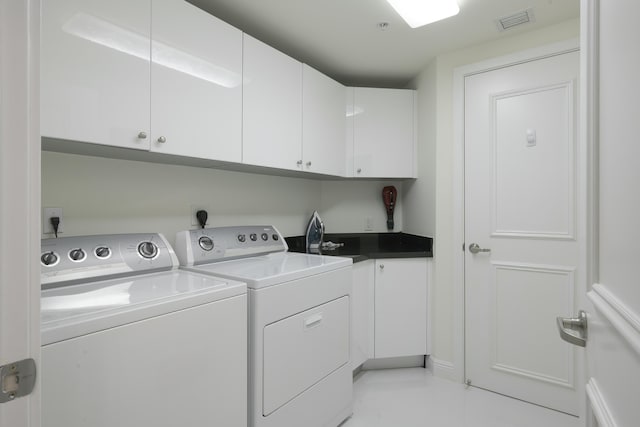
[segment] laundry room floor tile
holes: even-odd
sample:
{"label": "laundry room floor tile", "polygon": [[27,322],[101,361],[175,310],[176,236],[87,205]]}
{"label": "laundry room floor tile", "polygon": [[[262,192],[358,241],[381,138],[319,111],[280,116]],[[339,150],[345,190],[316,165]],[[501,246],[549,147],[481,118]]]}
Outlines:
{"label": "laundry room floor tile", "polygon": [[363,371],[354,380],[354,415],[339,427],[422,427],[427,426],[444,427],[578,427],[580,423],[578,418],[494,393],[435,377],[427,369],[418,368]]}

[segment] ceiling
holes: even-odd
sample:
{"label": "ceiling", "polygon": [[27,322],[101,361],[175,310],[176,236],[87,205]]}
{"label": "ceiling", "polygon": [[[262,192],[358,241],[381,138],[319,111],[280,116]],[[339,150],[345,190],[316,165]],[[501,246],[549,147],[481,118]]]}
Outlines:
{"label": "ceiling", "polygon": [[[345,85],[388,87],[405,87],[409,80],[418,74],[431,59],[443,53],[555,24],[579,16],[579,0],[458,0],[460,11],[459,15],[416,29],[411,29],[385,0],[187,0],[195,5],[268,44],[332,77]],[[528,8],[533,8],[535,21],[501,32],[497,30],[496,20]],[[388,28],[383,31],[377,26],[381,22],[388,22]]]}

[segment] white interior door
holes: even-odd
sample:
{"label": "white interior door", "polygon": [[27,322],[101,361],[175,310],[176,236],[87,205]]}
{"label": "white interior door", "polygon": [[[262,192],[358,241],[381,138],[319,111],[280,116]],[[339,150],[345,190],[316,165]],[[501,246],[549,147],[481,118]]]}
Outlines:
{"label": "white interior door", "polygon": [[638,243],[640,239],[640,193],[637,187],[640,182],[640,148],[637,135],[637,123],[640,116],[640,84],[638,84],[637,71],[640,67],[640,50],[630,47],[629,41],[640,39],[640,29],[634,19],[640,14],[640,3],[632,1],[616,2],[582,0],[581,7],[585,79],[584,95],[587,100],[583,133],[594,142],[594,189],[598,188],[598,199],[594,204],[594,215],[597,219],[592,246],[594,265],[591,290],[587,293],[592,306],[588,310],[588,327],[586,384],[587,398],[587,425],[591,427],[616,427],[637,426],[640,421],[640,408],[637,390],[637,381],[640,377],[640,288],[638,284]]}
{"label": "white interior door", "polygon": [[[572,52],[468,76],[465,80],[465,298],[466,309],[465,356],[466,379],[473,385],[571,414],[578,414],[578,389],[581,380],[577,363],[580,350],[559,340],[555,320],[557,316],[576,312],[584,266],[579,262],[584,243],[578,227],[585,212],[579,204],[576,137],[579,52]],[[472,253],[475,244],[481,252]]]}
{"label": "white interior door", "polygon": [[[31,357],[39,367],[40,341],[40,314],[39,310],[40,288],[39,260],[40,238],[40,144],[39,121],[39,68],[40,0],[2,0],[0,4],[0,357],[0,365],[9,368],[13,363]],[[0,426],[38,427],[40,423],[39,387],[37,382],[32,394],[0,403]],[[10,382],[1,381],[0,395],[9,396],[11,389]]]}

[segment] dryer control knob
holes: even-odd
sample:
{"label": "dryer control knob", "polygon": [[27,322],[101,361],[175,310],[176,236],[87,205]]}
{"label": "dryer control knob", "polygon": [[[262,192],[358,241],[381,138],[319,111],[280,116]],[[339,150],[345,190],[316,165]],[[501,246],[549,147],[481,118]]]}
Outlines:
{"label": "dryer control knob", "polygon": [[72,249],[69,253],[69,258],[74,261],[81,261],[86,257],[86,253],[80,248],[76,248],[78,249]]}
{"label": "dryer control knob", "polygon": [[201,236],[198,241],[199,245],[202,249],[206,251],[210,251],[214,248],[214,244],[212,239],[210,237],[206,236]]}
{"label": "dryer control knob", "polygon": [[246,240],[246,235],[242,234],[239,234],[237,237],[238,241],[242,243],[244,243]]}
{"label": "dryer control knob", "polygon": [[151,259],[157,256],[158,252],[158,248],[156,244],[152,242],[148,241],[147,241],[140,243],[138,246],[138,252],[142,257],[147,259]]}
{"label": "dryer control knob", "polygon": [[95,249],[95,256],[101,259],[105,259],[107,258],[111,255],[111,251],[109,247],[104,246],[100,246]]}
{"label": "dryer control knob", "polygon": [[250,234],[250,240],[253,241],[257,241],[257,235],[255,233],[251,233],[253,234]]}
{"label": "dryer control knob", "polygon": [[50,266],[56,264],[58,261],[58,257],[52,250],[51,252],[47,252],[42,254],[41,257],[41,263],[46,266]]}
{"label": "dryer control knob", "polygon": [[263,241],[267,241],[268,239],[268,235],[267,233],[263,233],[262,232],[261,237]]}

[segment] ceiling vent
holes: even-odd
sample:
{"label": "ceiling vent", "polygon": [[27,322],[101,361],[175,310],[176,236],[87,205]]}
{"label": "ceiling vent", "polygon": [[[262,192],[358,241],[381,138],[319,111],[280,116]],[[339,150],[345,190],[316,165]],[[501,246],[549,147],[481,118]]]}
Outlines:
{"label": "ceiling vent", "polygon": [[496,24],[500,32],[525,24],[535,22],[535,16],[532,9],[530,8],[511,15],[497,19]]}

